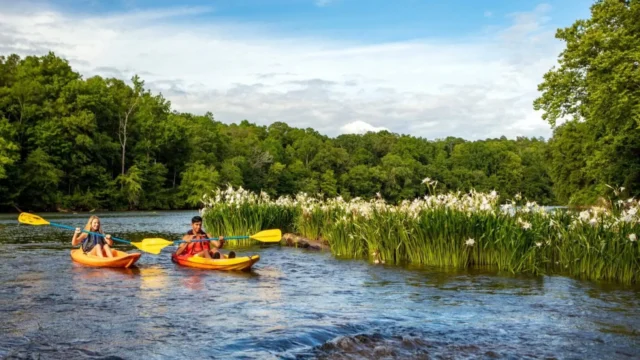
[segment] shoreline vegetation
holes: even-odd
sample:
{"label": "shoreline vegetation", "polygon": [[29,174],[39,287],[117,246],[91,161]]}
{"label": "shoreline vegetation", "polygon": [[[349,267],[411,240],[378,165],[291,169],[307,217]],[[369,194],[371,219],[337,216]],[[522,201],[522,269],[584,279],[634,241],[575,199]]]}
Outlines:
{"label": "shoreline vegetation", "polygon": [[[238,234],[251,233],[270,228],[280,228],[286,234],[283,241],[290,245],[299,242],[313,248],[323,248],[323,243],[335,256],[391,264],[414,264],[463,268],[474,267],[487,267],[512,273],[547,274],[560,274],[591,280],[609,280],[624,283],[636,283],[640,278],[640,250],[637,239],[640,234],[640,203],[634,199],[620,199],[610,202],[611,208],[594,207],[581,211],[562,209],[547,209],[518,195],[512,199],[501,200],[497,192],[483,193],[475,192],[435,193],[434,182],[425,181],[432,194],[396,205],[389,204],[380,198],[370,200],[314,197],[301,193],[294,197],[285,196],[273,199],[266,193],[257,194],[241,188],[218,189],[203,197],[204,206],[201,212],[206,228],[213,233]],[[252,243],[248,241],[240,246]]]}

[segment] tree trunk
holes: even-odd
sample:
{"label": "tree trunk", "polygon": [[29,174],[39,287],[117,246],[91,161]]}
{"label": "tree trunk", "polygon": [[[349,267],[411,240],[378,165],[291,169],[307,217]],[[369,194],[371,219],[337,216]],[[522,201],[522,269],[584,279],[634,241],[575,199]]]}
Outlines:
{"label": "tree trunk", "polygon": [[122,149],[121,164],[121,174],[124,175],[125,173],[125,163],[126,145],[126,139],[125,141],[122,145]]}
{"label": "tree trunk", "polygon": [[127,139],[127,129],[128,121],[139,99],[138,95],[135,100],[131,106],[128,110],[124,115],[124,117],[120,117],[119,130],[118,134],[120,143],[122,148],[121,167],[121,174],[124,175],[125,173],[125,159]]}

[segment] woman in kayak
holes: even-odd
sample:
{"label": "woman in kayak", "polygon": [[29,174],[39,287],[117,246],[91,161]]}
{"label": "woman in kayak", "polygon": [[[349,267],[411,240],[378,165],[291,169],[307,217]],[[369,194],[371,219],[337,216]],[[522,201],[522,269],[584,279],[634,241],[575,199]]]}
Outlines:
{"label": "woman in kayak", "polygon": [[[220,236],[218,240],[191,242],[195,240],[211,239],[211,235],[202,230],[202,218],[199,216],[194,216],[191,221],[191,225],[192,229],[188,231],[186,235],[182,236],[185,243],[180,244],[175,254],[184,256],[186,255],[204,257],[210,259],[217,259],[221,258],[221,254],[219,250],[223,248],[225,240],[223,236]],[[232,251],[229,254],[229,258],[234,258],[236,253]]]}
{"label": "woman in kayak", "polygon": [[[110,247],[113,246],[113,241],[109,234],[102,236],[95,235],[93,234],[83,233],[80,228],[76,228],[75,232],[72,239],[72,245],[75,246],[81,244],[83,252],[86,254],[93,255],[101,258],[105,257],[114,258]],[[96,233],[104,234],[102,229],[100,219],[94,215],[89,218],[84,230]]]}

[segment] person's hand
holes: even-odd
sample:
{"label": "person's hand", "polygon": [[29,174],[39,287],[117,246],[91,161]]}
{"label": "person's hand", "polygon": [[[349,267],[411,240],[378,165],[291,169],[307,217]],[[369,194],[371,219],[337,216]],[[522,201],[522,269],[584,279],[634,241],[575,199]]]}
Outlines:
{"label": "person's hand", "polygon": [[74,236],[76,236],[80,234],[82,232],[80,228],[76,228],[74,234]]}
{"label": "person's hand", "polygon": [[105,239],[111,241],[111,235],[110,234],[106,234],[105,237]]}
{"label": "person's hand", "polygon": [[218,239],[220,246],[220,248],[222,248],[225,242],[224,237],[225,236],[219,236],[219,239]]}
{"label": "person's hand", "polygon": [[190,243],[191,242],[193,238],[195,238],[193,235],[191,238],[188,237],[184,240],[186,243]]}

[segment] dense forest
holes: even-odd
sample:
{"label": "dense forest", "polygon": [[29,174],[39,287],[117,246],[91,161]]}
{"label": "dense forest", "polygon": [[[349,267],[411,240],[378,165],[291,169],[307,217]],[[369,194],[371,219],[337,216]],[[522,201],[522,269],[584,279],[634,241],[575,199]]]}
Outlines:
{"label": "dense forest", "polygon": [[608,194],[608,185],[625,187],[624,196],[640,195],[640,21],[640,1],[598,1],[592,8],[592,18],[558,30],[557,37],[568,44],[559,58],[560,67],[549,70],[539,87],[541,95],[532,106],[544,110],[544,118],[555,130],[549,142],[541,138],[493,139],[470,141],[455,137],[433,140],[382,131],[363,135],[349,134],[331,138],[310,129],[297,129],[279,121],[262,127],[245,120],[238,124],[226,124],[215,119],[212,113],[201,115],[176,112],[161,94],[153,94],[137,75],[127,82],[120,79],[96,76],[84,78],[72,69],[68,62],[52,53],[22,58],[15,54],[0,57],[0,210],[180,209],[198,207],[201,196],[211,189],[229,184],[275,195],[303,192],[348,198],[381,196],[391,202],[423,196],[427,191],[423,178],[438,182],[435,191],[496,191],[504,197],[519,195],[543,204],[589,204]]}

